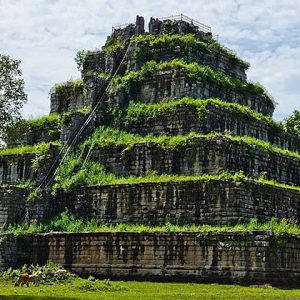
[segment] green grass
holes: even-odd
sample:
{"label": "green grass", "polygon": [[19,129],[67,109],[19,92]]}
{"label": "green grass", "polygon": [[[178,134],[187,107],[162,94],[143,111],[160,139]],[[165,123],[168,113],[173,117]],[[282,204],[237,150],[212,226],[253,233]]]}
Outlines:
{"label": "green grass", "polygon": [[217,233],[231,231],[238,231],[246,233],[257,230],[262,231],[272,231],[278,236],[282,234],[300,234],[300,227],[296,222],[284,219],[279,221],[273,218],[268,222],[264,223],[259,223],[255,218],[246,223],[235,225],[225,225],[221,226],[202,224],[204,225],[189,224],[183,225],[173,224],[169,222],[160,225],[138,224],[127,224],[123,223],[117,224],[104,224],[92,219],[87,221],[79,218],[75,218],[70,212],[65,211],[50,219],[35,223],[24,221],[23,223],[16,225],[10,225],[8,231],[16,236],[33,234],[38,233],[63,232],[188,232],[205,233],[210,232]]}
{"label": "green grass", "polygon": [[82,79],[78,79],[78,80],[64,82],[62,83],[58,83],[53,86],[50,91],[51,95],[53,93],[60,93],[67,89],[71,89],[73,93],[76,93],[81,91],[83,87],[83,83]]}
{"label": "green grass", "polygon": [[50,144],[53,145],[60,145],[60,142],[56,141],[58,142],[54,142],[46,143],[45,142],[34,145],[20,146],[21,147],[11,148],[5,148],[1,150],[0,151],[0,156],[5,155],[12,155],[31,154],[35,154],[39,155],[41,153],[45,153],[49,148]]}
{"label": "green grass", "polygon": [[232,173],[225,171],[215,174],[204,174],[187,176],[181,175],[161,174],[163,175],[151,174],[137,177],[135,176],[122,177],[107,171],[104,166],[97,162],[89,161],[82,168],[82,161],[78,158],[78,154],[75,153],[67,158],[65,162],[58,170],[55,180],[56,182],[53,188],[53,193],[55,194],[57,190],[61,188],[66,191],[68,191],[74,188],[82,186],[99,186],[106,185],[129,184],[147,183],[170,182],[195,181],[227,180],[249,182],[257,182],[262,184],[274,186],[285,189],[300,191],[300,187],[281,183],[274,180],[269,180],[264,177],[254,178],[246,177],[242,172]]}
{"label": "green grass", "polygon": [[207,66],[203,66],[196,63],[187,63],[180,59],[173,59],[175,60],[158,63],[154,61],[149,61],[142,66],[140,70],[127,72],[124,76],[117,76],[114,80],[115,86],[112,91],[121,88],[123,88],[134,81],[142,81],[152,76],[156,72],[169,70],[174,72],[174,78],[179,74],[175,71],[184,70],[186,73],[187,78],[190,83],[194,83],[198,80],[200,80],[216,84],[222,87],[244,94],[262,94],[265,98],[266,102],[273,107],[276,107],[273,99],[261,85],[245,81],[228,76],[219,71],[216,71]]}
{"label": "green grass", "polygon": [[300,289],[285,289],[269,288],[269,286],[252,286],[248,287],[236,285],[211,284],[189,283],[170,283],[140,282],[130,281],[126,282],[120,281],[100,281],[92,282],[85,279],[78,278],[62,284],[32,286],[15,288],[11,282],[5,281],[0,281],[0,299],[94,299],[112,299],[116,300],[121,299],[140,300],[145,299],[166,300],[183,299],[187,300],[194,299],[262,299],[300,299]]}
{"label": "green grass", "polygon": [[284,130],[283,126],[279,123],[275,121],[269,116],[265,116],[245,106],[241,105],[237,103],[225,102],[221,100],[217,99],[196,99],[188,97],[185,97],[179,100],[167,101],[158,103],[154,103],[150,104],[130,101],[126,115],[124,119],[125,123],[138,122],[144,122],[154,118],[163,117],[167,114],[177,113],[177,108],[183,106],[190,110],[195,110],[198,115],[199,119],[201,119],[206,116],[207,111],[210,104],[213,104],[221,108],[227,108],[231,114],[239,117],[245,119],[250,119],[254,121],[267,123],[269,125]]}
{"label": "green grass", "polygon": [[195,133],[193,132],[187,135],[180,135],[174,136],[160,135],[156,136],[151,134],[145,136],[141,136],[137,134],[133,134],[107,127],[100,127],[86,140],[80,145],[80,149],[89,148],[93,145],[93,147],[104,148],[115,146],[122,146],[128,149],[139,143],[152,143],[157,145],[162,148],[173,149],[179,148],[183,146],[192,145],[196,143],[200,139],[204,141],[212,141],[220,137],[224,137],[229,140],[255,148],[259,147],[266,150],[300,159],[300,153],[280,148],[267,142],[248,136],[233,136],[225,134],[214,133],[206,134]]}

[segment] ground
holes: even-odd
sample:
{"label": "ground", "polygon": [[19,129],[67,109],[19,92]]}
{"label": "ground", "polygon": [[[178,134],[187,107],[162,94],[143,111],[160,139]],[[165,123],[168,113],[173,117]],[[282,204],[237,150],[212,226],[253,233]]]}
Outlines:
{"label": "ground", "polygon": [[286,289],[270,288],[270,286],[256,286],[246,287],[235,285],[203,284],[181,283],[164,283],[140,282],[104,281],[89,281],[85,279],[76,278],[64,283],[44,284],[38,286],[22,287],[14,287],[11,281],[0,281],[0,299],[95,299],[128,299],[132,300],[137,299],[165,299],[224,299],[296,299],[300,299],[300,288],[296,289]]}

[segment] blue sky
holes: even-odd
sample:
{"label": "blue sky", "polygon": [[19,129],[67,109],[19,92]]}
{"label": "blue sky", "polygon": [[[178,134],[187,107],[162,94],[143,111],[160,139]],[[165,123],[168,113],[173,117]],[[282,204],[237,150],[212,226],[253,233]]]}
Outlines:
{"label": "blue sky", "polygon": [[294,109],[300,109],[300,0],[280,0],[240,1],[229,0],[217,1],[187,0],[183,1],[173,0],[158,1],[154,0],[114,0],[0,0],[0,53],[8,54],[22,61],[21,65],[26,83],[26,89],[29,99],[22,111],[25,117],[45,115],[49,113],[49,90],[55,83],[77,78],[81,75],[77,71],[74,59],[77,50],[100,48],[111,31],[111,26],[135,21],[136,14],[146,17],[146,25],[151,16],[160,17],[182,13],[212,27],[213,34],[219,34],[219,41],[233,50],[244,59],[250,62],[251,67],[248,73],[248,79],[261,82],[273,96],[278,103],[274,116],[278,121],[291,114]]}

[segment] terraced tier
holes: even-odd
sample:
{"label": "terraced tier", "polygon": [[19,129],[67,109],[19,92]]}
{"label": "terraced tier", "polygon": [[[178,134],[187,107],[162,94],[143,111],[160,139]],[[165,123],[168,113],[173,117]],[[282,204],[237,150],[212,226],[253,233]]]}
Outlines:
{"label": "terraced tier", "polygon": [[32,166],[32,161],[35,157],[35,154],[31,153],[24,154],[0,155],[0,184],[16,184],[22,181],[33,180],[35,176]]}
{"label": "terraced tier", "polygon": [[[244,80],[246,79],[246,75],[245,71],[249,68],[249,64],[243,61],[215,41],[212,40],[208,43],[196,38],[194,34],[188,34],[184,35],[180,34],[169,34],[157,35],[145,34],[137,37],[132,41],[129,54],[128,68],[134,70],[139,68],[148,61],[152,61],[153,60],[157,62],[174,60],[174,58],[181,59],[188,62],[195,62],[199,64],[208,66],[217,71],[221,71],[227,75]],[[97,52],[94,53],[98,56]],[[91,66],[90,64],[86,66]]]}
{"label": "terraced tier", "polygon": [[13,224],[20,220],[21,217],[24,212],[26,197],[28,194],[26,189],[13,186],[0,186],[0,228],[4,225]]}
{"label": "terraced tier", "polygon": [[31,263],[42,265],[49,260],[59,263],[78,274],[85,276],[91,275],[104,278],[139,279],[175,280],[180,281],[244,283],[248,284],[255,283],[288,284],[297,283],[300,278],[299,252],[300,248],[299,236],[288,235],[276,236],[271,232],[264,231],[247,232],[239,232],[205,233],[193,232],[108,232],[86,233],[55,233],[34,235],[32,243],[32,254]]}
{"label": "terraced tier", "polygon": [[158,64],[149,62],[141,72],[132,72],[116,80],[115,86],[110,95],[110,101],[117,105],[121,105],[131,100],[148,103],[156,103],[161,101],[165,98],[174,98],[179,99],[183,97],[189,97],[205,99],[210,98],[218,98],[226,102],[231,102],[240,104],[248,107],[264,115],[272,115],[274,110],[274,105],[272,101],[260,86],[249,83],[225,76],[222,72],[216,72],[207,67],[204,67],[197,64],[187,64],[182,61],[175,61]]}
{"label": "terraced tier", "polygon": [[[153,173],[158,174],[171,174],[184,175],[207,174],[214,174],[218,172],[227,170],[231,172],[235,172],[242,171],[245,175],[257,178],[262,175],[269,179],[272,179],[282,183],[300,185],[300,154],[274,147],[271,145],[255,139],[247,137],[239,137],[216,135],[202,135],[191,134],[186,136],[166,137],[147,137],[143,138],[136,136],[116,131],[107,130],[102,132],[103,136],[101,138],[101,130],[97,138],[98,131],[92,139],[87,141],[84,145],[83,151],[87,154],[89,151],[89,159],[93,162],[103,165],[108,170],[120,176],[126,176],[131,175],[138,176],[142,176]],[[117,133],[110,138],[109,134]]]}
{"label": "terraced tier", "polygon": [[57,142],[52,142],[50,143],[42,143],[35,145],[23,146],[14,148],[10,148],[0,151],[0,184],[7,184],[14,185],[28,181],[33,181],[38,183],[42,180],[44,175],[48,170],[48,169],[54,161],[59,151],[60,144]]}
{"label": "terraced tier", "polygon": [[131,102],[123,122],[121,128],[133,133],[143,135],[151,134],[158,135],[184,135],[193,132],[206,134],[211,132],[226,133],[236,136],[250,136],[270,143],[284,149],[288,149],[296,152],[300,152],[300,140],[298,136],[285,131],[281,125],[270,118],[257,113],[243,106],[232,103],[228,103],[215,99],[202,100],[190,98],[184,98],[180,100],[154,104],[135,103]]}
{"label": "terraced tier", "polygon": [[12,148],[24,145],[35,145],[42,142],[47,143],[56,141],[60,139],[61,120],[57,114],[51,114],[51,115],[35,119],[23,120],[19,121],[12,127],[8,129],[7,136],[8,137],[4,139],[8,146],[8,148]]}
{"label": "terraced tier", "polygon": [[[70,212],[74,213],[77,218],[94,219],[104,223],[140,223],[163,224],[168,220],[174,223],[219,224],[235,224],[247,221],[253,217],[263,222],[269,220],[274,216],[279,219],[286,218],[299,220],[300,212],[300,193],[298,189],[290,186],[283,186],[265,181],[260,182],[252,180],[226,178],[211,176],[205,176],[183,177],[157,178],[156,181],[144,182],[140,179],[141,183],[123,184],[113,184],[101,186],[79,187],[68,192],[62,192],[56,204],[62,210],[66,207]],[[131,182],[138,182],[138,179],[131,179]]]}
{"label": "terraced tier", "polygon": [[23,221],[27,221],[34,222],[41,220],[48,217],[54,213],[58,212],[63,209],[62,207],[56,208],[53,204],[53,197],[45,192],[40,195],[39,199],[31,199],[31,195],[33,188],[25,185],[21,185],[16,186],[8,185],[0,185],[0,229],[3,225],[6,230],[9,224],[17,224]]}

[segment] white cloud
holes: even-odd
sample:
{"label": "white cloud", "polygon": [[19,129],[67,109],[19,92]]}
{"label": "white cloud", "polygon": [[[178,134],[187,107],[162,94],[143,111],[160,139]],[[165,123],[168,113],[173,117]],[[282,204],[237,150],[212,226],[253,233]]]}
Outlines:
{"label": "white cloud", "polygon": [[188,0],[184,1],[174,0],[159,1],[155,0],[121,0],[117,1],[95,0],[0,0],[0,53],[6,53],[21,60],[29,99],[28,103],[23,110],[24,116],[46,114],[50,111],[48,93],[51,86],[56,82],[64,81],[79,76],[73,58],[78,50],[99,48],[104,42],[106,37],[111,31],[111,26],[134,21],[137,14],[146,16],[146,25],[151,15],[157,17],[183,13],[212,27],[214,33],[220,35],[220,41],[232,48],[239,54],[250,61],[252,67],[249,73],[249,79],[262,82],[276,99],[279,104],[274,117],[281,118],[289,114],[296,108],[300,109],[298,100],[300,93],[300,87],[298,75],[300,71],[299,54],[300,22],[298,17],[300,13],[300,0],[287,0],[283,1],[271,0],[232,0],[200,1]]}

